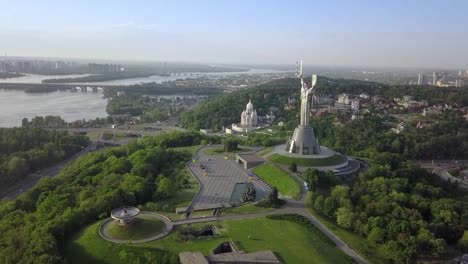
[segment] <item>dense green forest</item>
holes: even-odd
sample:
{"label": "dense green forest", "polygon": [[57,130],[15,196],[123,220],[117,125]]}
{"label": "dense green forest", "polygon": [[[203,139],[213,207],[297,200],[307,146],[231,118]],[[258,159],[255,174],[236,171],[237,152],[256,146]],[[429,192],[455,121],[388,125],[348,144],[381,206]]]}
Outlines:
{"label": "dense green forest", "polygon": [[[287,101],[288,98],[297,95],[299,84],[298,80],[286,79],[282,79],[266,84],[260,85],[251,89],[245,89],[220,96],[213,99],[201,103],[191,110],[184,112],[181,117],[180,124],[182,127],[194,129],[209,128],[216,130],[220,130],[224,126],[240,121],[240,115],[250,98],[259,115],[266,115],[269,111],[269,107],[272,106],[282,109]],[[289,113],[280,110],[278,120],[287,120]]]}
{"label": "dense green forest", "polygon": [[105,118],[98,118],[86,120],[77,120],[70,122],[66,122],[62,117],[58,116],[36,116],[29,120],[23,117],[22,123],[22,127],[50,128],[55,128],[72,127],[76,128],[93,127],[100,127],[111,124],[120,123],[121,119],[113,118],[109,116]]}
{"label": "dense green forest", "polygon": [[[163,104],[154,102],[151,98],[138,95],[129,95],[125,96],[119,97],[114,97],[109,100],[107,105],[106,110],[109,115],[117,115],[128,114],[132,116],[138,116],[140,121],[145,122],[154,122],[167,120],[171,116],[176,114],[183,110],[183,107],[175,107],[169,106],[163,107]],[[109,117],[118,123],[119,123],[119,117]]]}
{"label": "dense green forest", "polygon": [[[173,133],[153,137],[149,137],[122,147],[112,148],[87,154],[64,168],[59,175],[53,178],[42,179],[33,189],[21,195],[16,200],[0,202],[0,263],[60,263],[64,261],[61,255],[66,239],[85,225],[98,219],[108,217],[111,210],[124,205],[136,205],[151,201],[163,201],[174,194],[176,190],[183,188],[185,181],[185,162],[191,159],[191,155],[185,152],[166,150],[173,147],[197,145],[204,139],[201,135],[189,133]],[[178,256],[154,251],[154,254],[163,254],[165,259],[158,259],[158,263],[178,263]]]}
{"label": "dense green forest", "polygon": [[456,185],[445,181],[408,161],[410,159],[451,159],[468,157],[468,122],[457,112],[446,112],[432,125],[422,129],[406,130],[399,134],[391,132],[383,119],[375,115],[367,115],[363,119],[350,121],[340,128],[333,125],[333,116],[312,119],[317,136],[323,144],[347,154],[366,158],[371,161],[371,166],[367,172],[362,174],[350,185],[344,185],[335,177],[315,171],[306,171],[303,176],[308,181],[313,193],[311,203],[316,210],[341,226],[367,238],[371,252],[380,248],[387,259],[397,263],[412,263],[417,256],[441,256],[448,252],[447,246],[456,246],[462,251],[468,250],[468,241],[462,239],[464,232],[468,227],[468,205],[467,194],[457,189]]}
{"label": "dense green forest", "polygon": [[386,260],[396,263],[414,263],[417,256],[428,256],[439,257],[450,252],[448,246],[456,247],[462,252],[466,252],[468,248],[468,240],[461,238],[468,227],[468,202],[466,198],[466,194],[458,190],[456,184],[449,183],[407,161],[399,155],[383,152],[374,156],[372,165],[368,171],[359,175],[351,185],[344,185],[329,175],[311,170],[304,172],[303,176],[308,181],[313,193],[310,201],[314,209],[318,212],[329,218],[340,226],[367,238],[367,249],[375,254],[377,250],[382,253]]}
{"label": "dense green forest", "polygon": [[10,184],[23,178],[29,173],[51,165],[68,157],[81,150],[89,144],[89,140],[83,136],[78,136],[70,135],[65,131],[54,131],[35,128],[23,127],[25,128],[0,128],[0,184],[5,185]]}
{"label": "dense green forest", "polygon": [[[104,93],[109,100],[107,105],[106,110],[109,115],[114,115],[129,114],[132,116],[140,116],[143,122],[149,122],[162,121],[167,119],[169,115],[172,115],[181,110],[180,108],[162,107],[163,104],[154,102],[152,98],[148,95],[156,96],[161,95],[176,95],[180,97],[195,95],[200,95],[211,96],[219,94],[221,90],[214,88],[195,87],[191,88],[181,87],[176,87],[166,84],[147,83],[143,84],[128,86],[124,86],[114,89],[106,89]],[[125,96],[118,96],[117,92],[125,92]],[[161,99],[165,101],[170,99]]]}
{"label": "dense green forest", "polygon": [[312,121],[316,135],[322,144],[347,154],[362,157],[372,158],[377,154],[383,152],[389,152],[402,155],[402,157],[409,159],[468,159],[468,122],[458,111],[446,111],[440,116],[434,118],[434,123],[421,129],[409,128],[398,134],[390,131],[391,125],[386,123],[386,119],[374,114],[366,114],[363,119],[355,120],[346,123],[342,126],[337,126],[333,125],[334,116],[317,118],[313,118]]}

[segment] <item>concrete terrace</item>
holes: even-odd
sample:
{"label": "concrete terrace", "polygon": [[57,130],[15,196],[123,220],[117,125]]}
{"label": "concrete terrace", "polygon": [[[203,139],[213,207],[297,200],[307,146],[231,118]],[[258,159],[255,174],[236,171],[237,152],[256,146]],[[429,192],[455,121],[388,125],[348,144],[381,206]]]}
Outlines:
{"label": "concrete terrace", "polygon": [[[214,148],[219,148],[219,146],[208,146],[200,148],[197,152],[197,157],[196,162],[189,163],[188,167],[198,180],[200,183],[200,191],[194,198],[190,207],[194,210],[210,209],[224,207],[230,207],[230,199],[236,183],[243,183],[249,181],[248,170],[246,170],[234,160],[230,159],[226,161],[224,155],[207,155],[204,153],[207,149]],[[258,189],[264,192],[269,192],[270,188],[263,182],[255,178],[251,180],[257,189]],[[206,172],[206,177],[204,171],[201,167],[202,163]]]}

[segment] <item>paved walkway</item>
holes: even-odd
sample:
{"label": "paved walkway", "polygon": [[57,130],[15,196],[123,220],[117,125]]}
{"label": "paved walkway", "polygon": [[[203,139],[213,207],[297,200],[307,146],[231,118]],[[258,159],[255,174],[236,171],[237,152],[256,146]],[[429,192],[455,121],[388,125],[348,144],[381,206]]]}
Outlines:
{"label": "paved walkway", "polygon": [[[198,157],[196,163],[189,163],[188,167],[198,180],[200,183],[200,191],[194,198],[191,205],[191,209],[219,208],[220,207],[230,207],[230,199],[236,183],[243,183],[249,181],[248,172],[243,167],[235,162],[235,160],[225,160],[223,155],[207,155],[204,153],[206,150],[218,148],[223,146],[209,146],[200,148],[197,152]],[[257,179],[251,180],[259,191],[264,192],[269,192],[269,187],[264,183]],[[200,166],[202,163],[205,168],[206,176]]]}

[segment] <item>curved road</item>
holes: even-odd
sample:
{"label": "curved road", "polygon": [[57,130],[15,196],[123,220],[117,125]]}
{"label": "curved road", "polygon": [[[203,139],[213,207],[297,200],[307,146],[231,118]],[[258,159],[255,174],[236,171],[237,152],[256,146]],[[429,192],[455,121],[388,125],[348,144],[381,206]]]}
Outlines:
{"label": "curved road", "polygon": [[62,167],[76,159],[82,155],[95,150],[97,145],[93,142],[87,147],[67,159],[56,164],[50,167],[42,169],[42,171],[38,173],[34,173],[30,174],[25,178],[9,188],[4,188],[6,189],[0,191],[0,199],[14,199],[21,194],[33,188],[37,183],[41,179],[45,177],[52,177],[59,173]]}

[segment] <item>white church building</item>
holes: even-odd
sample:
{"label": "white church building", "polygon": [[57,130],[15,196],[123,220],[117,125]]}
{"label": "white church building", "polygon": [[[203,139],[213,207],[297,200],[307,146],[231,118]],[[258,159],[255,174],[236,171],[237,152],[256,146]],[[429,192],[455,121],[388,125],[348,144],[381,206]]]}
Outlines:
{"label": "white church building", "polygon": [[[259,117],[255,108],[250,99],[246,106],[246,109],[242,111],[241,116],[241,122],[238,124],[232,124],[231,128],[226,128],[226,133],[230,134],[235,133],[245,133],[249,132],[268,126],[267,124],[261,124],[259,121]],[[269,120],[273,119],[274,121],[274,116],[270,117],[268,117]],[[265,119],[264,117],[262,120]]]}
{"label": "white church building", "polygon": [[246,104],[246,109],[242,112],[241,117],[241,121],[240,125],[244,127],[246,127],[257,126],[258,122],[258,118],[257,113],[250,99],[247,105]]}

